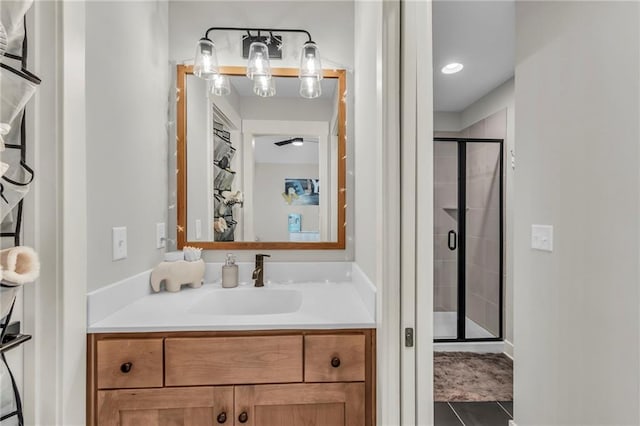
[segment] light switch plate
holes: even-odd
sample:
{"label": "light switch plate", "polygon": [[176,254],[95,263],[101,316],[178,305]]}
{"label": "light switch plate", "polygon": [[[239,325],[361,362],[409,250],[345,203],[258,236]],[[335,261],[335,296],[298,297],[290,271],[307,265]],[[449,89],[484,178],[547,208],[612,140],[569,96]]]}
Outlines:
{"label": "light switch plate", "polygon": [[553,226],[549,225],[532,225],[531,240],[531,245],[532,249],[534,249],[551,252],[553,251]]}
{"label": "light switch plate", "polygon": [[112,236],[113,240],[112,243],[113,261],[124,259],[127,257],[127,227],[113,227],[112,230]]}
{"label": "light switch plate", "polygon": [[158,249],[165,248],[166,246],[166,227],[165,223],[157,223],[156,226],[156,248]]}

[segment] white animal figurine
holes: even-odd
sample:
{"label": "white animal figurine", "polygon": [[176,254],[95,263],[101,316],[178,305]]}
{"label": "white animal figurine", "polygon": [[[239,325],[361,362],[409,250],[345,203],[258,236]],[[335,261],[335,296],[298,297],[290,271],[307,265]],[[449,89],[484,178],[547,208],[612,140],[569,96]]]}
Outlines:
{"label": "white animal figurine", "polygon": [[155,267],[151,273],[151,286],[154,292],[160,291],[160,285],[163,280],[165,283],[165,289],[170,292],[178,292],[182,285],[188,285],[193,288],[198,288],[202,286],[205,270],[205,262],[202,259],[192,262],[182,260],[171,262],[162,262]]}

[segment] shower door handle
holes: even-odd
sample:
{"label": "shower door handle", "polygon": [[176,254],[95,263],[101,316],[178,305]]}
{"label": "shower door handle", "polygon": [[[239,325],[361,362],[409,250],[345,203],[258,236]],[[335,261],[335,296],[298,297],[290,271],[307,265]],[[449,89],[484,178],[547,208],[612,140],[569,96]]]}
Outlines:
{"label": "shower door handle", "polygon": [[448,234],[448,248],[452,251],[456,250],[457,246],[457,235],[455,231],[454,230],[450,230]]}

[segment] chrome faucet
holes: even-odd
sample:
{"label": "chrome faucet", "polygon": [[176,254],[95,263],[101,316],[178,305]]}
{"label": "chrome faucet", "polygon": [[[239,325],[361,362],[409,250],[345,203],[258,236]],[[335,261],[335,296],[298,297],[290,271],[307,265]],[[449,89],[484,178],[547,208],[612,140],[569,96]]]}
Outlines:
{"label": "chrome faucet", "polygon": [[264,257],[270,257],[270,255],[264,254],[256,254],[255,267],[252,275],[252,279],[255,280],[254,287],[264,287]]}

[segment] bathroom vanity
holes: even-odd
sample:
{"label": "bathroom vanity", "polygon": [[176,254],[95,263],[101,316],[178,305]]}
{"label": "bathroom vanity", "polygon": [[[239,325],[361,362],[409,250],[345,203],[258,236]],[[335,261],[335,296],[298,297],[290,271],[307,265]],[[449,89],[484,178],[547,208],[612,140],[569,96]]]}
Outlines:
{"label": "bathroom vanity", "polygon": [[88,425],[115,425],[253,425],[267,426],[332,425],[375,425],[375,331],[370,329],[345,330],[295,330],[244,332],[195,332],[91,334],[88,338]]}
{"label": "bathroom vanity", "polygon": [[[87,424],[91,426],[175,425],[194,426],[220,425],[286,426],[290,425],[369,426],[375,425],[375,290],[356,265],[346,262],[271,264],[264,287],[256,288],[248,278],[253,264],[239,263],[241,286],[231,289],[223,289],[216,274],[201,289],[184,288],[178,293],[150,293],[148,285],[148,276],[144,274],[89,295],[88,303],[89,320],[87,350]],[[208,264],[208,271],[220,271],[221,265]],[[298,279],[302,273],[312,281]],[[295,281],[286,281],[285,276],[293,277]]]}

